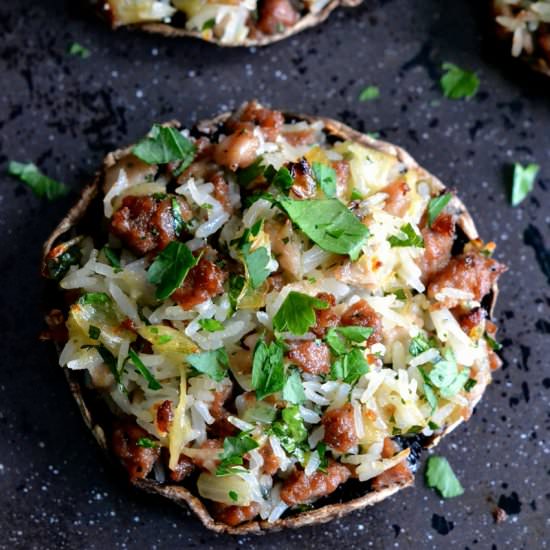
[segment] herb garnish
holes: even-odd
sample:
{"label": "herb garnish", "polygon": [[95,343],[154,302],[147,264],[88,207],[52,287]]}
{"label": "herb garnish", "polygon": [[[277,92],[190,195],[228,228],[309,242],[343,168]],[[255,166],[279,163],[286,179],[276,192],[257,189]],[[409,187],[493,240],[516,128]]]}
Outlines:
{"label": "herb garnish", "polygon": [[489,347],[494,351],[498,351],[502,349],[502,345],[493,338],[487,333],[486,334],[485,332],[484,337]]}
{"label": "herb garnish", "polygon": [[228,492],[228,494],[229,498],[234,502],[238,502],[238,493],[232,490]]}
{"label": "herb garnish", "polygon": [[200,319],[198,322],[202,329],[206,330],[208,332],[215,332],[224,330],[224,324],[219,321],[215,319]]}
{"label": "herb garnish", "polygon": [[292,369],[283,386],[282,395],[283,400],[295,404],[299,405],[305,402],[306,398],[300,375],[297,369]]}
{"label": "herb garnish", "polygon": [[148,384],[148,388],[152,390],[158,390],[162,388],[162,386],[156,379],[153,375],[145,365],[134,350],[130,348],[128,352],[128,358],[133,364],[136,369],[147,382]]}
{"label": "herb garnish", "polygon": [[269,432],[276,436],[284,450],[288,453],[294,456],[302,463],[305,461],[305,454],[307,447],[303,444],[309,435],[300,414],[299,408],[296,404],[282,410],[281,415],[281,419],[274,422],[269,430]]}
{"label": "herb garnish", "polygon": [[317,199],[295,200],[284,197],[279,202],[281,207],[295,224],[314,242],[324,250],[338,254],[347,255],[354,261],[358,258],[362,248],[369,235],[369,231],[346,206],[336,199]]}
{"label": "herb garnish", "polygon": [[179,237],[185,227],[185,223],[182,217],[181,212],[181,208],[179,202],[174,196],[171,200],[174,233],[176,237]]}
{"label": "herb garnish", "polygon": [[142,437],[137,440],[136,445],[140,447],[147,448],[154,448],[159,447],[157,443],[151,439],[146,437]]}
{"label": "herb garnish", "polygon": [[264,176],[269,183],[279,188],[283,193],[287,194],[294,182],[293,178],[290,172],[287,167],[282,167],[277,170],[271,165],[265,169]]}
{"label": "herb garnish", "polygon": [[227,353],[224,348],[218,348],[220,349],[187,355],[186,359],[193,368],[200,373],[205,374],[219,383],[226,375],[229,364]]}
{"label": "herb garnish", "polygon": [[452,198],[452,194],[446,193],[430,200],[428,206],[428,225],[431,227],[439,215]]}
{"label": "herb garnish", "polygon": [[112,301],[109,295],[103,292],[90,292],[82,295],[78,300],[78,304],[83,305],[104,306],[112,304]]}
{"label": "herb garnish", "polygon": [[232,437],[230,436],[225,438],[223,450],[219,457],[221,460],[219,465],[216,470],[216,476],[232,475],[239,472],[245,471],[243,467],[243,455],[259,446],[257,442],[245,432],[241,432],[238,436]]}
{"label": "herb garnish", "polygon": [[430,456],[428,459],[425,474],[426,483],[429,487],[437,490],[443,498],[450,498],[462,495],[464,490],[452,469],[448,461],[444,457],[438,456]]}
{"label": "herb garnish", "polygon": [[369,371],[369,367],[362,350],[358,348],[353,348],[350,352],[339,356],[332,365],[330,371],[330,377],[332,380],[336,380],[340,379],[349,384],[353,384],[363,375]]}
{"label": "herb garnish", "polygon": [[327,332],[325,340],[335,354],[343,354],[349,352],[353,343],[359,344],[364,342],[373,334],[373,328],[369,327],[355,326],[342,326],[344,327],[329,328]]}
{"label": "herb garnish", "polygon": [[514,164],[513,180],[511,198],[511,202],[512,206],[518,206],[533,189],[536,178],[540,168],[537,164],[530,164],[525,167],[518,163]]}
{"label": "herb garnish", "polygon": [[101,332],[101,330],[97,327],[93,325],[89,326],[88,334],[90,338],[94,340],[98,340],[100,336]]}
{"label": "herb garnish", "polygon": [[91,54],[90,50],[82,45],[76,42],[72,43],[68,50],[69,55],[77,56],[84,59],[89,57]]}
{"label": "herb garnish", "polygon": [[236,173],[237,182],[240,186],[247,187],[255,180],[259,177],[263,175],[266,168],[263,164],[263,157],[258,157],[251,165],[245,168],[238,169]]}
{"label": "herb garnish", "polygon": [[409,345],[409,352],[411,356],[415,357],[433,347],[423,334],[419,334],[412,338]]}
{"label": "herb garnish", "polygon": [[156,298],[160,300],[165,300],[182,284],[190,269],[198,263],[198,258],[195,258],[192,253],[186,245],[180,242],[173,241],[163,250],[158,255],[148,269],[148,281],[153,284],[157,285],[156,294]]}
{"label": "herb garnish", "polygon": [[13,176],[17,177],[29,187],[38,198],[45,198],[52,201],[66,195],[70,189],[64,184],[54,180],[45,175],[32,163],[25,164],[13,161],[8,164],[8,173]]}
{"label": "herb garnish", "polygon": [[216,19],[215,18],[211,18],[211,19],[206,20],[203,24],[201,29],[203,32],[208,30],[213,29],[216,23]]}
{"label": "herb garnish", "polygon": [[178,175],[192,163],[194,158],[196,149],[192,141],[185,137],[175,128],[158,125],[154,125],[147,136],[135,145],[132,150],[133,154],[148,164],[165,164],[177,161],[181,161],[177,168],[178,174],[174,170],[174,174]]}
{"label": "herb garnish", "polygon": [[468,379],[464,385],[464,389],[468,394],[477,384],[477,380],[472,378],[468,378]]}
{"label": "herb garnish", "polygon": [[285,383],[285,377],[283,359],[283,343],[276,341],[268,344],[261,338],[257,343],[254,350],[252,369],[252,376],[251,385],[256,391],[256,399],[260,400],[267,396],[282,390]]}
{"label": "herb garnish", "polygon": [[78,265],[82,257],[82,254],[79,246],[75,244],[71,246],[53,258],[48,258],[46,265],[48,276],[57,281],[63,278],[69,270],[72,265]]}
{"label": "herb garnish", "polygon": [[115,250],[108,246],[103,246],[102,251],[111,266],[117,271],[121,271],[120,250]]}
{"label": "herb garnish", "polygon": [[232,311],[235,312],[238,306],[238,301],[244,288],[246,283],[246,279],[241,275],[231,274],[229,280],[229,287],[228,296]]}
{"label": "herb garnish", "polygon": [[319,186],[327,198],[335,198],[337,194],[337,182],[336,173],[334,169],[328,165],[317,162],[313,162],[312,168],[316,180]]}
{"label": "herb garnish", "polygon": [[294,291],[291,291],[288,295],[279,309],[273,319],[273,326],[276,331],[281,332],[288,331],[296,335],[304,335],[316,322],[315,309],[327,309],[329,306],[327,302],[311,296]]}
{"label": "herb garnish", "polygon": [[464,70],[454,64],[446,62],[442,67],[445,73],[440,79],[440,83],[444,96],[450,99],[470,99],[477,93],[480,83],[479,79],[475,73]]}
{"label": "herb garnish", "polygon": [[368,86],[362,90],[359,96],[359,100],[363,102],[368,101],[370,101],[378,98],[380,94],[379,89],[378,87],[374,86],[370,85],[372,86]]}
{"label": "herb garnish", "polygon": [[388,241],[392,247],[413,247],[424,248],[424,241],[422,236],[418,235],[410,223],[407,223],[400,228],[400,235],[389,236]]}

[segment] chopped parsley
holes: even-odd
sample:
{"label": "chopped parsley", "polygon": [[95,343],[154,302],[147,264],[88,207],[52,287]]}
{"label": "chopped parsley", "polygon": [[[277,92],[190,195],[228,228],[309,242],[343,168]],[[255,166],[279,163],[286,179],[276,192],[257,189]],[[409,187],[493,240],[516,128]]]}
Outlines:
{"label": "chopped parsley", "polygon": [[120,250],[115,250],[108,246],[104,246],[102,250],[107,260],[112,267],[116,270],[121,270]]}
{"label": "chopped parsley", "polygon": [[174,196],[171,200],[174,233],[176,237],[180,236],[185,227],[185,223],[182,217],[181,212],[181,208],[179,202]]}
{"label": "chopped parsley", "polygon": [[281,419],[274,422],[269,430],[270,433],[276,436],[284,450],[289,454],[294,456],[303,464],[307,450],[306,440],[308,436],[308,432],[304,424],[297,405],[291,405],[282,410],[281,415]]}
{"label": "chopped parsley", "polygon": [[100,336],[101,332],[101,331],[98,327],[91,325],[89,327],[88,334],[90,338],[94,340],[98,340]]}
{"label": "chopped parsley", "polygon": [[299,405],[305,402],[306,398],[300,375],[297,369],[292,369],[287,377],[283,387],[282,394],[283,400],[293,404],[297,404]]}
{"label": "chopped parsley", "polygon": [[215,332],[224,330],[224,324],[219,321],[215,319],[200,319],[198,322],[200,327],[208,332]]}
{"label": "chopped parsley", "polygon": [[443,358],[435,363],[427,375],[429,383],[433,388],[437,388],[441,396],[445,398],[451,397],[457,394],[464,386],[469,377],[469,369],[463,369],[459,373],[454,355],[451,350],[448,349],[443,352]]}
{"label": "chopped parsley", "polygon": [[240,238],[236,239],[231,243],[236,243],[240,251],[246,270],[251,289],[256,289],[260,287],[270,274],[270,270],[268,266],[271,261],[271,257],[266,247],[261,246],[252,251],[251,250],[255,237],[257,237],[262,229],[263,220],[259,220],[250,228],[245,230]]}
{"label": "chopped parsley", "polygon": [[391,247],[413,247],[424,248],[424,241],[421,235],[417,234],[416,232],[410,223],[407,223],[400,228],[400,235],[390,236],[387,241],[390,243]]}
{"label": "chopped parsley", "polygon": [[186,359],[193,368],[201,374],[205,374],[214,380],[219,382],[225,378],[229,364],[227,353],[224,348],[218,348],[220,349],[186,355]]}
{"label": "chopped parsley", "polygon": [[201,29],[203,32],[214,28],[214,27],[216,23],[215,17],[210,19],[206,20],[203,24]]}
{"label": "chopped parsley", "polygon": [[104,306],[113,304],[110,296],[103,292],[89,292],[91,293],[86,293],[81,296],[78,301],[78,304],[83,305]]}
{"label": "chopped parsley", "polygon": [[240,186],[247,187],[258,178],[263,175],[266,168],[263,164],[263,157],[258,157],[251,165],[245,168],[238,169],[236,173],[237,182]]}
{"label": "chopped parsley", "polygon": [[137,440],[136,445],[140,447],[147,448],[154,448],[159,447],[157,443],[151,439],[146,437],[142,437]]}
{"label": "chopped parsley", "polygon": [[477,93],[480,82],[476,74],[472,72],[464,70],[454,64],[446,62],[442,67],[445,72],[441,78],[440,83],[444,96],[452,100],[463,99],[470,99]]}
{"label": "chopped parsley", "polygon": [[350,352],[343,355],[340,355],[332,365],[330,371],[330,378],[333,380],[342,380],[346,383],[353,384],[363,375],[369,371],[369,367],[367,362],[361,349],[357,348],[353,348]]}
{"label": "chopped parsley", "polygon": [[358,258],[362,248],[369,235],[369,231],[349,209],[337,199],[317,199],[295,200],[283,197],[279,202],[281,207],[295,224],[314,242],[324,250],[338,254],[347,255],[354,261]]}
{"label": "chopped parsley", "polygon": [[[238,493],[232,490],[228,492],[228,494],[229,498],[234,502],[238,502]],[[203,29],[204,31],[204,26]]]}
{"label": "chopped parsley", "polygon": [[518,206],[533,189],[536,178],[540,168],[537,164],[530,164],[525,167],[518,163],[514,163],[514,167],[512,187],[511,198],[511,202],[512,206]]}
{"label": "chopped parsley", "polygon": [[251,382],[252,388],[256,390],[256,399],[260,400],[269,395],[283,390],[285,383],[285,375],[283,359],[283,343],[276,341],[268,344],[261,338],[257,343],[254,350],[252,366],[252,378]]}
{"label": "chopped parsley", "polygon": [[425,474],[426,483],[429,487],[437,490],[443,498],[450,498],[462,495],[465,491],[454,473],[448,461],[443,457],[435,455],[428,458]]}
{"label": "chopped parsley", "polygon": [[236,311],[238,304],[239,298],[244,288],[246,283],[246,279],[241,275],[231,274],[229,280],[229,287],[228,296],[232,311]]}
{"label": "chopped parsley", "polygon": [[419,334],[412,338],[409,345],[409,352],[411,356],[415,357],[433,347],[423,334]]}
{"label": "chopped parsley", "polygon": [[133,154],[148,164],[165,164],[179,161],[177,169],[173,174],[178,175],[191,164],[195,156],[196,149],[192,141],[185,137],[175,128],[158,125],[154,125],[147,136],[135,145],[132,150]]}
{"label": "chopped parsley", "polygon": [[380,96],[379,88],[371,85],[364,88],[361,92],[359,96],[359,100],[363,102],[368,101],[370,101],[376,99]]}
{"label": "chopped parsley", "polygon": [[428,206],[428,225],[431,227],[439,215],[452,198],[452,193],[446,193],[430,200]]}
{"label": "chopped parsley", "polygon": [[153,375],[145,365],[134,350],[130,348],[128,352],[128,358],[133,364],[136,369],[142,377],[146,380],[148,384],[148,388],[152,390],[158,390],[162,388],[162,386],[156,379]]}
{"label": "chopped parsley", "polygon": [[318,470],[325,473],[327,472],[328,464],[328,458],[326,454],[327,448],[326,444],[324,442],[320,442],[317,446],[316,451],[318,454],[320,460],[320,464],[319,465]]}
{"label": "chopped parsley", "polygon": [[477,380],[470,378],[468,378],[468,379],[464,385],[464,389],[468,394],[477,384]]}
{"label": "chopped parsley", "polygon": [[232,475],[236,473],[244,471],[243,464],[243,458],[245,454],[259,446],[257,442],[245,432],[241,432],[239,435],[232,437],[230,436],[225,438],[223,450],[219,457],[221,460],[219,465],[216,470],[216,476]]}
{"label": "chopped parsley", "polygon": [[169,243],[167,247],[159,253],[148,269],[148,281],[153,284],[157,285],[156,294],[156,298],[160,300],[165,300],[182,284],[190,269],[196,265],[198,261],[186,245],[180,242],[173,241]]}
{"label": "chopped parsley", "polygon": [[328,165],[317,162],[313,162],[312,168],[316,180],[319,186],[327,198],[335,198],[337,194],[337,179],[335,170]]}
{"label": "chopped parsley", "polygon": [[89,57],[91,54],[90,50],[82,45],[76,42],[75,42],[70,45],[68,52],[71,55],[79,57],[84,59]]}
{"label": "chopped parsley", "polygon": [[494,351],[498,351],[502,349],[502,345],[499,343],[487,333],[486,334],[485,332],[484,337],[489,347]]}
{"label": "chopped parsley", "polygon": [[64,184],[54,180],[45,175],[32,163],[25,164],[13,161],[8,164],[8,173],[13,176],[17,177],[29,187],[38,198],[45,198],[52,201],[66,195],[70,189]]}
{"label": "chopped parsley", "polygon": [[311,296],[294,291],[291,291],[288,295],[279,309],[273,319],[273,326],[276,331],[281,332],[288,331],[296,335],[304,335],[316,322],[315,309],[327,309],[329,306],[327,302]]}
{"label": "chopped parsley", "polygon": [[86,345],[82,348],[92,348],[96,350],[99,354],[105,364],[109,369],[113,376],[117,384],[120,391],[124,393],[128,393],[126,389],[123,385],[121,381],[121,372],[118,371],[117,366],[117,360],[110,350],[106,348],[103,344],[97,345]]}
{"label": "chopped parsley", "polygon": [[57,281],[63,278],[69,270],[72,265],[78,265],[82,257],[82,254],[79,246],[75,244],[65,249],[63,252],[52,258],[48,258],[46,262],[46,268],[49,278]]}
{"label": "chopped parsley", "polygon": [[280,189],[283,193],[287,194],[291,188],[294,182],[293,178],[290,172],[287,167],[282,167],[277,170],[271,165],[265,169],[264,175],[266,179],[270,184],[274,185]]}
{"label": "chopped parsley", "polygon": [[353,343],[363,343],[372,335],[373,331],[372,327],[352,326],[329,328],[327,332],[325,340],[335,354],[339,355],[349,352]]}

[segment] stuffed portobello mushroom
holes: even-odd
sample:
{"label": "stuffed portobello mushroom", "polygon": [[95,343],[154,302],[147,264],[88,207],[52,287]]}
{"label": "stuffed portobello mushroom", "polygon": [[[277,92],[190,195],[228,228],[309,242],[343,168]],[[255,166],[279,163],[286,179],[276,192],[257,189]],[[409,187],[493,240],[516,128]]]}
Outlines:
{"label": "stuffed portobello mushroom", "polygon": [[85,419],[101,446],[120,462],[134,485],[188,505],[208,527],[220,532],[247,533],[322,522],[379,501],[414,482],[414,466],[420,448],[429,446],[469,417],[500,363],[493,349],[496,327],[490,320],[498,276],[506,269],[492,257],[494,243],[482,243],[463,204],[401,149],[359,133],[333,120],[277,112],[251,101],[239,110],[181,131],[176,123],[155,126],[138,145],[109,154],[99,175],[45,244],[43,272],[55,287],[56,305],[48,315],[49,335],[60,351],[59,359]]}
{"label": "stuffed portobello mushroom", "polygon": [[224,46],[250,46],[265,45],[283,39],[324,21],[333,10],[339,6],[357,6],[362,0],[223,0],[218,1],[202,0],[94,0],[93,4],[97,12],[110,22],[113,28],[124,26],[138,27],[146,31],[173,36],[192,36]]}
{"label": "stuffed portobello mushroom", "polygon": [[531,65],[537,71],[550,77],[550,0],[492,0],[493,14],[496,23],[498,36],[506,43],[513,57],[522,59]]}

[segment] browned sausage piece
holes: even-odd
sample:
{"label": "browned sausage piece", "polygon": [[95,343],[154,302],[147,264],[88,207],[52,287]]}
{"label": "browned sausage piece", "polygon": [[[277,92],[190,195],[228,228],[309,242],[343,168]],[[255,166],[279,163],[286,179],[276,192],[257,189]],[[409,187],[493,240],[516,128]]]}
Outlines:
{"label": "browned sausage piece", "polygon": [[342,325],[347,326],[356,326],[369,327],[373,329],[373,331],[367,341],[367,345],[371,346],[382,341],[382,323],[380,318],[378,315],[366,301],[361,299],[349,307],[342,316],[341,321]]}
{"label": "browned sausage piece", "polygon": [[287,164],[289,171],[294,181],[291,190],[291,198],[304,199],[315,197],[316,192],[316,183],[313,177],[310,165],[306,159],[302,158],[297,162]]}
{"label": "browned sausage piece", "polygon": [[151,448],[139,446],[137,443],[141,438],[150,438],[150,435],[143,429],[131,421],[118,423],[113,432],[111,440],[113,452],[120,459],[127,470],[131,479],[143,479],[150,473],[154,465],[160,454],[160,447],[156,446]]}
{"label": "browned sausage piece", "polygon": [[158,406],[156,414],[156,424],[159,431],[163,433],[167,433],[170,427],[170,425],[173,419],[172,402],[169,400],[165,400]]}
{"label": "browned sausage piece", "polygon": [[[451,259],[448,265],[433,278],[428,288],[428,297],[433,298],[446,287],[457,289],[472,294],[473,300],[480,301],[487,295],[498,278],[507,268],[493,259],[487,257],[478,252],[471,252]],[[451,308],[460,304],[459,299],[449,297],[443,302],[445,306]]]}
{"label": "browned sausage piece", "polygon": [[[268,109],[259,105],[256,101],[253,101],[248,103],[240,115],[239,120],[242,122],[250,122],[257,126],[259,126],[266,140],[271,141],[275,141],[279,134],[284,123],[284,115],[279,111]],[[231,127],[232,122],[231,121],[227,124]]]}
{"label": "browned sausage piece", "polygon": [[279,460],[273,451],[273,450],[269,441],[261,447],[259,451],[264,461],[262,469],[264,473],[272,476],[276,474],[279,468]]}
{"label": "browned sausage piece", "polygon": [[384,210],[393,216],[402,217],[406,214],[410,204],[410,194],[409,196],[410,188],[404,179],[398,179],[381,189],[381,192],[386,193],[388,196],[385,202]]}
{"label": "browned sausage piece", "polygon": [[316,318],[316,324],[310,329],[314,334],[320,338],[324,337],[327,329],[332,327],[336,327],[340,322],[340,316],[331,308],[337,303],[333,294],[321,292],[317,294],[317,298],[328,303],[332,307],[322,310],[315,310]]}
{"label": "browned sausage piece", "polygon": [[171,296],[183,309],[188,310],[212,297],[219,295],[223,292],[223,284],[227,274],[215,264],[204,257],[202,257],[198,264],[190,270],[181,287],[177,289]]}
{"label": "browned sausage piece", "polygon": [[425,246],[424,253],[419,265],[422,273],[422,280],[424,284],[428,284],[432,277],[441,270],[449,263],[455,236],[455,221],[453,216],[449,214],[443,213],[438,216],[431,227],[425,226],[421,231]]}
{"label": "browned sausage piece", "polygon": [[[397,485],[402,485],[412,481],[414,477],[407,464],[406,458],[404,460],[372,479],[371,486],[374,491],[379,491],[383,489]],[[385,438],[382,453],[382,458],[392,458],[398,451],[396,444],[389,438]]]}
{"label": "browned sausage piece", "polygon": [[289,347],[288,358],[302,370],[311,374],[317,375],[322,374],[327,374],[330,369],[330,352],[328,347],[321,342],[308,340],[309,341],[295,342],[289,343]]}
{"label": "browned sausage piece", "polygon": [[169,470],[169,475],[171,480],[175,482],[180,482],[194,471],[195,466],[190,458],[182,454],[179,458],[178,464],[176,466],[174,470]]}
{"label": "browned sausage piece", "polygon": [[216,145],[214,152],[214,159],[216,163],[227,168],[232,171],[250,166],[256,159],[259,146],[259,139],[254,135],[252,125],[249,127],[245,126],[238,129],[233,133],[223,139],[220,143]]}
{"label": "browned sausage piece", "polygon": [[287,27],[291,27],[298,21],[299,15],[294,8],[289,0],[264,0],[261,4],[259,20],[256,27],[264,34],[274,34],[282,32]]}
{"label": "browned sausage piece", "polygon": [[468,334],[479,326],[483,322],[486,317],[486,313],[484,309],[479,307],[473,309],[470,311],[463,311],[462,308],[455,308],[452,312],[457,320],[463,331]]}
{"label": "browned sausage piece", "polygon": [[319,471],[314,472],[311,476],[306,476],[304,471],[296,468],[284,482],[280,494],[282,500],[289,505],[294,505],[309,502],[330,494],[336,490],[340,485],[348,480],[351,474],[347,467],[331,459],[330,458],[326,473]]}
{"label": "browned sausage piece", "polygon": [[358,438],[355,428],[354,411],[353,407],[349,402],[341,407],[330,410],[324,413],[321,421],[325,431],[323,441],[333,449],[339,452],[344,453],[357,444]]}
{"label": "browned sausage piece", "polygon": [[260,511],[260,507],[259,503],[254,502],[247,506],[237,506],[235,505],[229,506],[222,503],[214,503],[212,507],[213,516],[219,521],[230,526],[236,526],[244,522],[252,520]]}
{"label": "browned sausage piece", "polygon": [[178,197],[159,199],[149,196],[126,196],[122,201],[122,205],[113,215],[111,219],[110,231],[116,236],[123,241],[125,245],[138,255],[143,255],[150,252],[159,251],[166,247],[170,242],[176,239],[174,228],[174,221],[172,200],[177,200],[182,218],[186,221],[192,218],[192,214],[186,202]]}

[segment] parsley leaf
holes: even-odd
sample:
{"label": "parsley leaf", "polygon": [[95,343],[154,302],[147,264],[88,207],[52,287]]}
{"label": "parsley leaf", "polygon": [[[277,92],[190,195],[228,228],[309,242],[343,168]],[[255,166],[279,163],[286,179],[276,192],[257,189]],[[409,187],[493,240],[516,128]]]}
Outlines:
{"label": "parsley leaf", "polygon": [[252,377],[251,382],[252,388],[256,390],[256,399],[260,400],[267,396],[282,390],[284,386],[284,381],[283,346],[281,342],[275,341],[267,345],[262,338],[257,343],[254,350],[252,369]]}
{"label": "parsley leaf", "polygon": [[271,165],[265,170],[264,175],[269,183],[279,188],[283,193],[287,193],[291,188],[294,182],[293,178],[290,172],[287,167],[282,167],[277,170]]}
{"label": "parsley leaf", "polygon": [[102,343],[98,345],[86,345],[81,347],[86,348],[92,348],[96,350],[99,354],[104,362],[107,366],[112,374],[117,384],[120,391],[124,393],[128,393],[126,389],[123,385],[121,381],[121,374],[117,368],[117,360],[110,350],[106,348]]}
{"label": "parsley leaf", "polygon": [[78,303],[81,305],[92,305],[98,307],[107,306],[112,304],[112,301],[109,295],[103,292],[90,292],[84,294],[79,298]]}
{"label": "parsley leaf", "polygon": [[173,241],[169,243],[167,247],[159,253],[148,269],[148,281],[153,284],[157,285],[156,294],[156,298],[160,300],[166,299],[182,284],[190,269],[198,263],[198,259],[194,257],[192,253],[186,245],[180,242]]}
{"label": "parsley leaf", "polygon": [[308,432],[304,424],[297,405],[293,405],[282,409],[281,418],[273,423],[269,432],[276,436],[284,450],[288,453],[295,456],[300,462],[304,462],[306,449],[303,443],[307,440]]}
{"label": "parsley leaf", "polygon": [[530,164],[525,167],[518,163],[514,163],[514,167],[511,200],[512,206],[518,206],[534,188],[534,183],[540,168],[537,164]]}
{"label": "parsley leaf", "polygon": [[263,164],[263,157],[258,157],[249,167],[243,168],[237,170],[236,175],[237,182],[240,186],[247,187],[255,180],[259,177],[263,175],[266,168]]}
{"label": "parsley leaf", "polygon": [[395,236],[389,236],[388,241],[392,247],[413,247],[424,248],[424,241],[421,235],[417,234],[416,232],[410,223],[407,223],[400,228],[400,234]]}
{"label": "parsley leaf", "polygon": [[101,332],[101,330],[97,327],[93,325],[89,326],[88,334],[90,338],[94,340],[98,340],[100,336]]}
{"label": "parsley leaf", "polygon": [[477,385],[477,380],[470,378],[469,377],[464,386],[464,390],[468,393]]}
{"label": "parsley leaf", "polygon": [[66,195],[69,190],[65,184],[56,181],[46,176],[32,163],[25,164],[13,161],[8,164],[8,173],[13,176],[17,177],[29,187],[38,198],[46,198],[51,201],[55,200]]}
{"label": "parsley leaf", "polygon": [[224,330],[224,324],[219,321],[215,319],[200,319],[198,322],[201,328],[209,332],[213,332],[220,331]]}
{"label": "parsley leaf", "polygon": [[152,390],[158,390],[162,388],[162,386],[156,379],[142,361],[134,350],[130,348],[128,352],[128,358],[133,364],[136,369],[147,382],[148,384],[148,388]]}
{"label": "parsley leaf", "polygon": [[192,162],[195,156],[196,149],[192,141],[185,137],[175,128],[158,125],[154,125],[148,136],[143,139],[134,146],[132,150],[133,154],[148,164],[165,164],[176,161],[181,161],[177,169],[179,173],[187,168]]}
{"label": "parsley leaf", "polygon": [[104,246],[102,250],[106,258],[111,266],[117,270],[121,270],[120,254],[120,250],[114,250],[108,246]]}
{"label": "parsley leaf", "polygon": [[443,498],[450,498],[462,495],[464,490],[452,469],[448,461],[444,457],[438,456],[430,456],[428,459],[425,474],[426,483],[429,487],[437,490]]}
{"label": "parsley leaf", "polygon": [[238,301],[245,286],[246,282],[245,278],[240,275],[231,274],[229,280],[229,287],[228,296],[232,311],[236,311],[238,305]]}
{"label": "parsley leaf", "polygon": [[291,403],[300,405],[305,402],[306,398],[300,375],[296,369],[292,369],[289,376],[287,378],[282,391],[282,396],[283,400]]}
{"label": "parsley leaf", "polygon": [[464,70],[454,64],[446,62],[442,67],[445,73],[440,79],[440,83],[444,96],[453,100],[466,98],[469,99],[477,93],[480,83],[479,79],[475,73]]}
{"label": "parsley leaf", "polygon": [[334,169],[328,165],[317,162],[314,162],[312,167],[315,178],[318,184],[327,198],[335,198],[337,193],[337,182],[336,173]]}
{"label": "parsley leaf", "polygon": [[[263,247],[260,247],[250,253],[243,250],[243,258],[250,280],[250,286],[254,289],[260,287],[270,274],[269,268],[267,267],[271,260],[267,248]],[[249,250],[250,246],[251,245],[247,245]]]}
{"label": "parsley leaf", "polygon": [[373,333],[373,328],[369,327],[355,326],[346,326],[344,327],[329,328],[325,339],[327,343],[336,354],[344,354],[350,350],[349,342],[356,343],[361,343],[367,340]]}
{"label": "parsley leaf", "polygon": [[317,446],[316,451],[318,454],[320,460],[320,464],[319,465],[318,470],[325,473],[327,472],[328,464],[328,458],[326,455],[327,447],[325,443],[324,442],[320,442]]}
{"label": "parsley leaf", "polygon": [[136,443],[137,446],[145,448],[155,448],[159,445],[156,442],[149,438],[145,437],[141,438],[139,438]]}
{"label": "parsley leaf", "polygon": [[62,279],[69,270],[72,265],[79,265],[82,255],[82,254],[79,246],[75,244],[67,248],[63,252],[52,258],[48,258],[46,263],[47,273],[50,278],[57,281]]}
{"label": "parsley leaf", "polygon": [[378,98],[380,94],[379,89],[378,87],[372,85],[367,87],[362,90],[359,96],[359,100],[363,102],[368,101],[370,101]]}
{"label": "parsley leaf", "polygon": [[220,349],[186,355],[186,359],[193,368],[197,371],[208,376],[212,379],[218,382],[222,381],[226,375],[229,364],[227,353],[224,348],[218,348]]}
{"label": "parsley leaf", "polygon": [[203,24],[201,29],[203,32],[207,30],[213,29],[216,23],[215,17],[210,19],[206,20]]}
{"label": "parsley leaf", "polygon": [[311,296],[294,291],[291,291],[286,298],[274,317],[273,322],[274,329],[279,332],[288,331],[296,335],[304,335],[316,322],[315,309],[327,309],[329,306],[327,302]]}
{"label": "parsley leaf", "polygon": [[238,435],[233,437],[226,437],[224,441],[224,447],[222,453],[218,456],[221,460],[216,472],[217,476],[231,475],[237,472],[244,470],[243,466],[243,456],[248,452],[258,447],[258,443],[244,431]]}
{"label": "parsley leaf", "polygon": [[362,350],[358,348],[353,348],[349,353],[339,356],[331,366],[330,377],[332,380],[336,380],[340,379],[349,384],[355,383],[361,376],[369,371],[369,367],[367,362],[364,357]]}
{"label": "parsley leaf", "polygon": [[324,250],[338,254],[347,255],[353,260],[357,259],[365,242],[369,235],[367,227],[337,199],[319,199],[294,200],[287,198],[283,198],[278,202],[290,218],[309,238]]}
{"label": "parsley leaf", "polygon": [[89,57],[91,54],[90,50],[82,45],[76,42],[72,43],[68,50],[69,55],[77,56],[84,59]]}
{"label": "parsley leaf", "polygon": [[[238,502],[239,497],[237,492],[234,491],[232,490],[228,492],[228,494],[229,498],[234,502]],[[203,25],[203,29],[204,31],[204,27]]]}
{"label": "parsley leaf", "polygon": [[428,376],[422,367],[418,366],[418,369],[422,377],[424,382],[423,387],[424,394],[427,401],[431,408],[431,415],[435,412],[438,404],[438,400],[433,389],[430,384],[430,380],[429,380]]}
{"label": "parsley leaf", "polygon": [[428,225],[431,227],[434,222],[442,211],[452,198],[452,194],[446,193],[430,200],[428,206]]}

